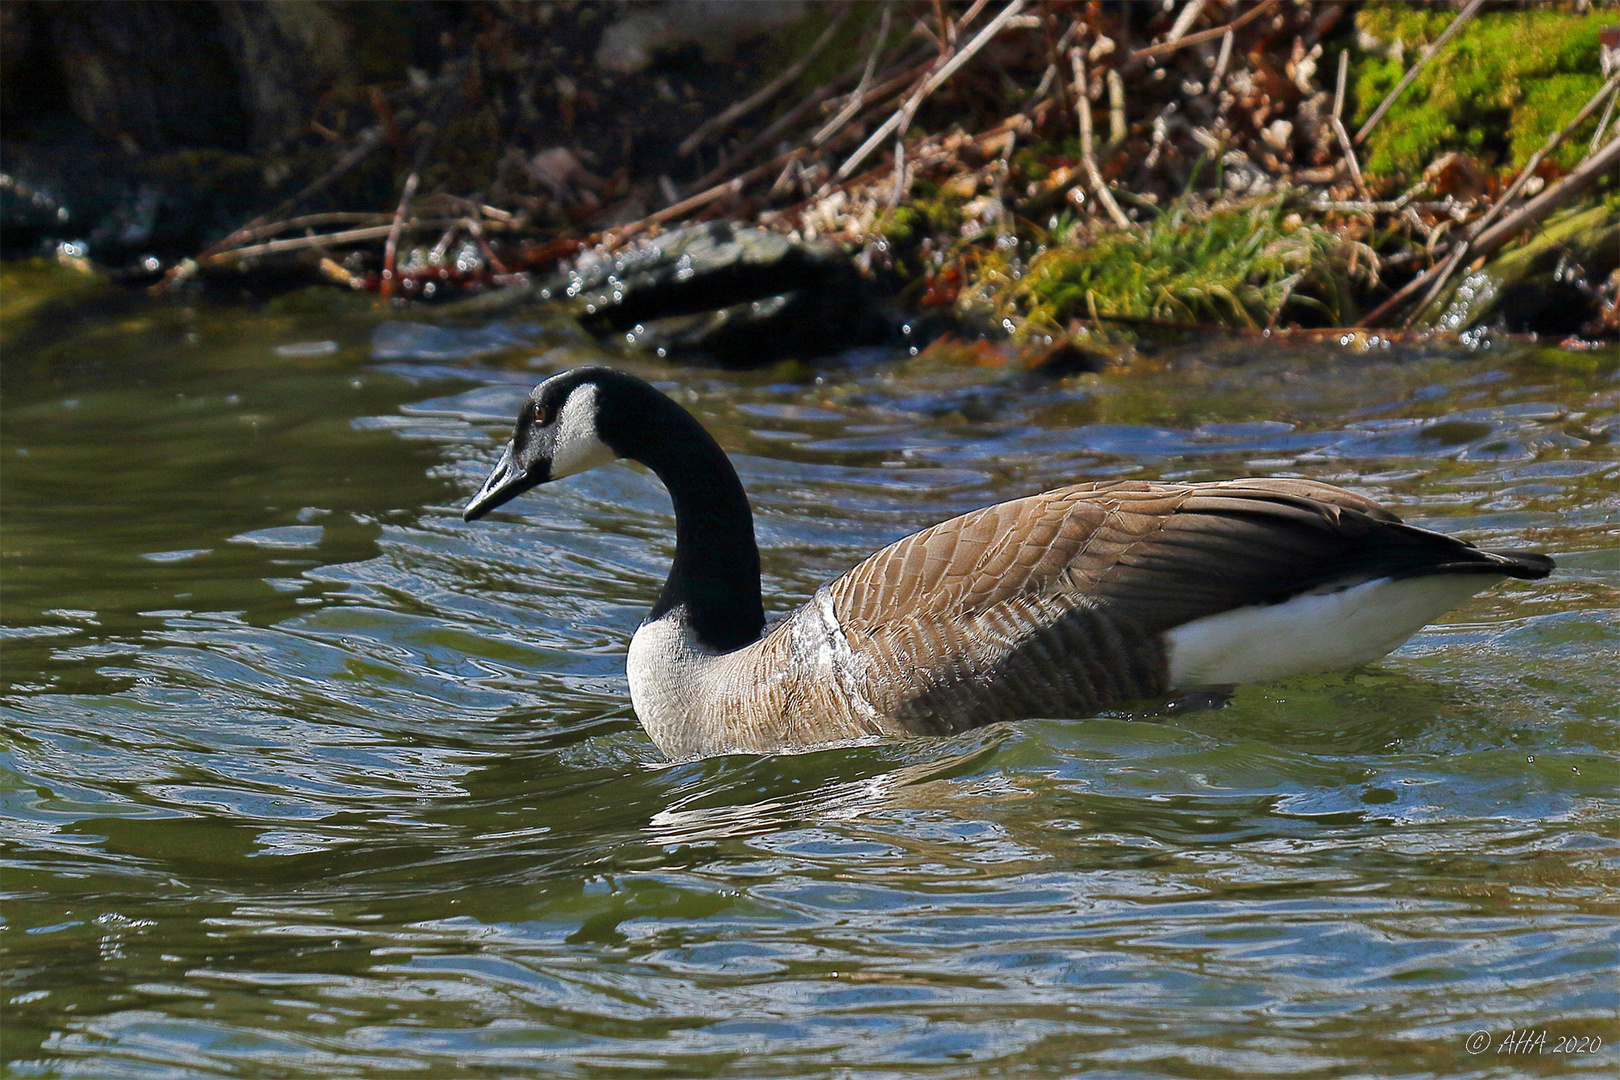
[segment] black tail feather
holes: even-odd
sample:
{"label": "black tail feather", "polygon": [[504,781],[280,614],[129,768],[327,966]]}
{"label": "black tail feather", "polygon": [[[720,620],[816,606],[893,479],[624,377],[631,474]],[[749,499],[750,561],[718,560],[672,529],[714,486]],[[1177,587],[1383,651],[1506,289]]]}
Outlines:
{"label": "black tail feather", "polygon": [[1489,556],[1498,569],[1511,577],[1529,580],[1535,580],[1545,578],[1552,572],[1556,565],[1553,559],[1546,555],[1537,552],[1494,550],[1481,549],[1480,554]]}

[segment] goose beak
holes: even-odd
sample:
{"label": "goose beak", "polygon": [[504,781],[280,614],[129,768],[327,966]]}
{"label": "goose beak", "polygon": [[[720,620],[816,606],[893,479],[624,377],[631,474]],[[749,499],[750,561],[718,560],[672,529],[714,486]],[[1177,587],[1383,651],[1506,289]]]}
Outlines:
{"label": "goose beak", "polygon": [[463,512],[464,520],[470,522],[479,518],[537,484],[516,462],[512,444],[508,443],[504,449],[501,457],[485,481],[481,489],[465,506]]}

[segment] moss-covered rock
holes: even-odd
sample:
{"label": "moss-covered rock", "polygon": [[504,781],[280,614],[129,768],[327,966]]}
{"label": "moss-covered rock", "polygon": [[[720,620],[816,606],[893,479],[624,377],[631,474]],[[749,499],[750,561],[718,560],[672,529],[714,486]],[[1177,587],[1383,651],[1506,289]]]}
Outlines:
{"label": "moss-covered rock", "polygon": [[[1413,181],[1440,153],[1464,151],[1493,169],[1519,167],[1585,104],[1604,82],[1599,62],[1600,30],[1615,23],[1613,7],[1578,14],[1567,4],[1550,4],[1479,13],[1428,65],[1368,137],[1365,164],[1368,174],[1401,184]],[[1355,64],[1355,123],[1362,124],[1418,59],[1420,49],[1436,40],[1458,13],[1447,5],[1368,4],[1357,13],[1356,24],[1364,48]],[[1596,124],[1594,117],[1557,151],[1553,159],[1566,168],[1576,165]]]}

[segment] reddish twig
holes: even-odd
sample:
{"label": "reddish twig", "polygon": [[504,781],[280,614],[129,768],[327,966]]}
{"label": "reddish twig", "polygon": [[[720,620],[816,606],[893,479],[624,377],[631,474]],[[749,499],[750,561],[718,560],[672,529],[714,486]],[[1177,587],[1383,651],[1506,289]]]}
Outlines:
{"label": "reddish twig", "polygon": [[1239,28],[1257,18],[1276,4],[1279,0],[1262,0],[1259,4],[1224,25],[1207,30],[1185,35],[1178,40],[1164,42],[1137,50],[1129,56],[1131,61],[1141,61],[1170,53],[1201,42],[1213,40]]}
{"label": "reddish twig", "polygon": [[407,178],[401,199],[396,209],[393,221],[387,233],[384,252],[384,262],[379,290],[380,298],[385,302],[391,299],[396,275],[396,266],[397,246],[408,206],[414,196],[419,180],[418,173],[412,172]]}

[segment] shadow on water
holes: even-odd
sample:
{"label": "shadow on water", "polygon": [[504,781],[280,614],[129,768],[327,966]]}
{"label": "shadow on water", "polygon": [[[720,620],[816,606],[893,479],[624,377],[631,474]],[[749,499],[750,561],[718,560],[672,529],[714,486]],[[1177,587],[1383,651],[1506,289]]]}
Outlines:
{"label": "shadow on water", "polygon": [[[1617,720],[1616,359],[1506,342],[1473,352],[1209,343],[1163,353],[1141,370],[1045,382],[870,358],[844,371],[681,372],[603,353],[561,321],[440,326],[291,308],[256,312],[139,307],[11,339],[0,433],[5,565],[0,820],[4,822],[5,1053],[15,1075],[912,1075],[1495,1075],[1462,1041],[1475,1029],[1608,1036],[1613,1004]],[[798,754],[664,763],[634,722],[623,677],[624,644],[660,589],[672,549],[668,497],[643,469],[611,466],[545,489],[470,527],[456,515],[535,377],[602,358],[635,369],[683,398],[734,455],[757,510],[768,611],[776,617],[883,542],[977,505],[1079,479],[1293,473],[1351,485],[1434,529],[1558,554],[1559,574],[1481,596],[1374,668],[1239,690],[1226,708],[995,725],[946,739],[847,745]],[[1613,1057],[1540,1058],[1538,1073],[1602,1071]]]}

